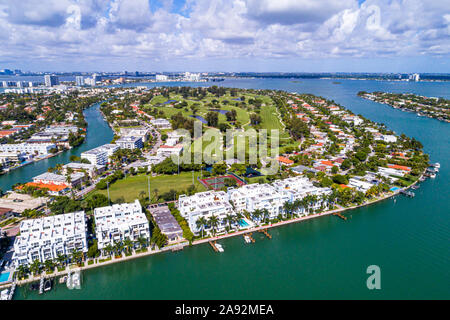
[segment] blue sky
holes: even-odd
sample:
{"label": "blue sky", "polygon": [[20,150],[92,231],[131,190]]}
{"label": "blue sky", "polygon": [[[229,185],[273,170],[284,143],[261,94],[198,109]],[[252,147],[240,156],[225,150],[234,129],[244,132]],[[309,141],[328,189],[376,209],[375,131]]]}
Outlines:
{"label": "blue sky", "polygon": [[0,68],[16,68],[35,71],[185,71],[327,72],[450,72],[450,0],[320,0],[88,0],[0,0]]}

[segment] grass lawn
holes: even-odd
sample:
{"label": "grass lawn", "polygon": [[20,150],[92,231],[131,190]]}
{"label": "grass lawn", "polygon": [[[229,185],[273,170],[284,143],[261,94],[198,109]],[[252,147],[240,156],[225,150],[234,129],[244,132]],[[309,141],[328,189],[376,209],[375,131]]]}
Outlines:
{"label": "grass lawn", "polygon": [[[139,198],[140,193],[144,191],[146,196],[148,196],[148,184],[147,175],[141,174],[142,175],[129,176],[125,179],[120,180],[111,185],[109,189],[111,200],[114,201],[123,196],[126,202],[131,202]],[[150,177],[150,190],[153,200],[155,189],[158,189],[158,194],[160,195],[173,189],[179,192],[185,191],[192,183],[192,172],[183,172],[178,175],[163,175],[154,177]],[[197,192],[204,191],[206,190],[202,184],[198,182],[197,178],[201,174],[198,172],[194,172],[194,180]],[[95,190],[88,194],[88,197],[94,194],[102,194],[107,195],[107,190]]]}

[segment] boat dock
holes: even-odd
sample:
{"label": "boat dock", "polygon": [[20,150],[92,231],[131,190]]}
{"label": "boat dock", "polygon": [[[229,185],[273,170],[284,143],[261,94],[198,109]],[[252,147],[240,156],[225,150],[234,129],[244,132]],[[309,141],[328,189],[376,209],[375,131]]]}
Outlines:
{"label": "boat dock", "polygon": [[255,239],[252,237],[252,233],[248,233],[247,236],[251,239],[249,240],[253,243],[255,243]]}
{"label": "boat dock", "polygon": [[209,243],[215,252],[219,252],[218,247],[217,249],[216,244],[215,240],[213,243],[213,241],[209,241]]}
{"label": "boat dock", "polygon": [[347,217],[346,217],[340,213],[339,212],[335,212],[334,214],[333,212],[333,215],[338,217],[344,220],[347,220]]}
{"label": "boat dock", "polygon": [[414,197],[415,195],[415,193],[411,191],[403,190],[401,190],[400,193],[405,195],[409,197]]}
{"label": "boat dock", "polygon": [[39,294],[43,294],[44,290],[43,292],[44,286],[44,276],[41,276],[39,286]]}
{"label": "boat dock", "polygon": [[272,236],[268,233],[267,229],[262,229],[258,231],[260,232],[267,236],[267,238],[272,239]]}

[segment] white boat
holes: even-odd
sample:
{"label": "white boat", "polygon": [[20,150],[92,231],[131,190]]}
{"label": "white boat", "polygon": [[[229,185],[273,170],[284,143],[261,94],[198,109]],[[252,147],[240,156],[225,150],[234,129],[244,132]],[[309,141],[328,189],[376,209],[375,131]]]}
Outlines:
{"label": "white boat", "polygon": [[78,289],[81,285],[81,281],[80,272],[78,271],[79,272],[75,272],[72,276],[72,286],[74,287],[78,287]]}
{"label": "white boat", "polygon": [[250,243],[251,240],[250,239],[248,235],[245,235],[244,238],[246,243]]}
{"label": "white boat", "polygon": [[8,289],[4,289],[3,291],[2,289],[0,296],[0,300],[8,300],[9,295],[9,291]]}
{"label": "white boat", "polygon": [[430,178],[435,178],[436,176],[436,174],[432,173],[430,174]]}
{"label": "white boat", "polygon": [[215,245],[219,252],[224,252],[224,250],[222,246],[223,245],[221,245],[217,243]]}
{"label": "white boat", "polygon": [[440,163],[436,163],[432,165],[435,167],[436,168],[440,168]]}

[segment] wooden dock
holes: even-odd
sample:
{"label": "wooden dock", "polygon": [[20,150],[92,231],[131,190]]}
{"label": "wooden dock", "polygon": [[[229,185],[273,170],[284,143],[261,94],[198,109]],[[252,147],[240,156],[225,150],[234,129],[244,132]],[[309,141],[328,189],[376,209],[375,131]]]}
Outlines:
{"label": "wooden dock", "polygon": [[267,229],[262,229],[258,231],[260,232],[267,236],[267,238],[272,239],[272,237],[267,231]]}
{"label": "wooden dock", "polygon": [[211,241],[209,241],[209,243],[215,252],[218,252],[218,249],[215,244],[217,242],[213,241],[215,242]]}
{"label": "wooden dock", "polygon": [[405,195],[409,197],[414,197],[415,195],[415,193],[410,191],[405,190],[401,190],[400,193]]}
{"label": "wooden dock", "polygon": [[344,220],[347,220],[347,217],[343,216],[341,213],[337,212],[333,213],[333,215],[338,217]]}

